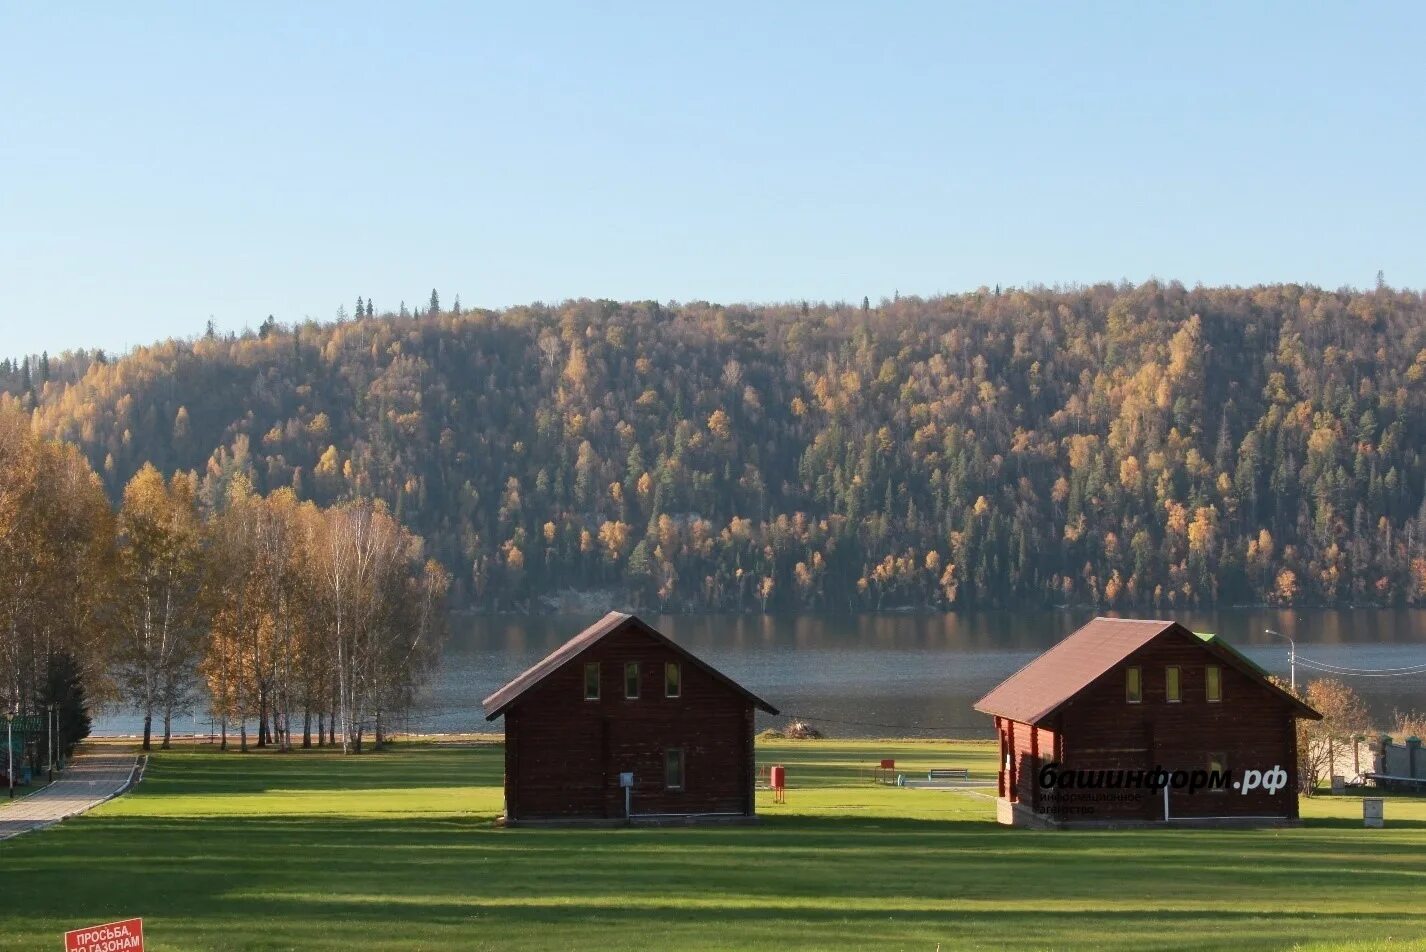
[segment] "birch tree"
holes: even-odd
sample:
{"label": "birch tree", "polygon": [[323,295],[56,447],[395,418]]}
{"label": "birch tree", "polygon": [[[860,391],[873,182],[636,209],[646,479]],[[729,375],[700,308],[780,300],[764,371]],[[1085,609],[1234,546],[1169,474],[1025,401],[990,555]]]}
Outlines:
{"label": "birch tree", "polygon": [[197,505],[196,481],[191,474],[178,473],[167,483],[155,468],[146,464],[126,486],[119,515],[118,661],[124,694],[143,717],[143,750],[150,750],[154,716],[163,717],[163,747],[169,746],[173,714],[191,692],[201,637],[207,622],[204,601],[205,553]]}

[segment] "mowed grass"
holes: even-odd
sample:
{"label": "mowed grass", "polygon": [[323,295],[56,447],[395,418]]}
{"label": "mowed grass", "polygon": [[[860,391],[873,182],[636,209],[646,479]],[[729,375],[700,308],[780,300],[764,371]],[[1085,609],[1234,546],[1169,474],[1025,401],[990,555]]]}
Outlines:
{"label": "mowed grass", "polygon": [[59,949],[64,929],[131,916],[145,917],[149,950],[646,949],[1065,949],[1426,948],[1426,801],[1389,799],[1387,830],[1362,829],[1359,798],[1305,800],[1306,826],[1290,830],[1031,832],[996,827],[992,800],[983,794],[890,788],[870,783],[867,769],[881,757],[895,757],[908,773],[934,766],[967,766],[983,777],[994,773],[994,750],[984,743],[826,742],[761,743],[759,760],[787,764],[792,785],[785,806],[760,793],[761,826],[604,830],[498,829],[502,752],[496,744],[455,750],[409,743],[374,755],[159,753],[137,790],[83,817],[0,845],[0,950]]}

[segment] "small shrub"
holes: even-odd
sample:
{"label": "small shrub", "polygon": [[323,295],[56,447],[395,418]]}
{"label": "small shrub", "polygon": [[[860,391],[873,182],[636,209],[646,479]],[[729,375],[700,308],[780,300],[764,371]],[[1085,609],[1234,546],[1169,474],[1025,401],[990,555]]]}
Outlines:
{"label": "small shrub", "polygon": [[1414,711],[1405,712],[1399,711],[1393,711],[1394,723],[1391,733],[1397,741],[1403,743],[1408,736],[1426,737],[1426,713]]}

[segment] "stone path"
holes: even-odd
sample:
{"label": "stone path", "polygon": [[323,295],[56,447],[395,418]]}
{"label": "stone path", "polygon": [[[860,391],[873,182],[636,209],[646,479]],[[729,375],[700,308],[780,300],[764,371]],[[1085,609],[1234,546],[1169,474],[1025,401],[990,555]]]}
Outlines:
{"label": "stone path", "polygon": [[59,779],[47,787],[5,806],[6,790],[0,789],[0,841],[36,829],[40,829],[86,811],[123,791],[138,774],[138,755],[131,752],[114,752],[102,750],[82,753],[75,757]]}

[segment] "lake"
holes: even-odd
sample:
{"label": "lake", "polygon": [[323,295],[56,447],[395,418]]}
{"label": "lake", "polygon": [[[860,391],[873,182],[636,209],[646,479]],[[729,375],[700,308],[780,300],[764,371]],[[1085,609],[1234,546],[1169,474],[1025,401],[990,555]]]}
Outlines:
{"label": "lake", "polygon": [[[1060,612],[897,613],[770,615],[646,615],[644,619],[783,711],[784,717],[759,716],[760,727],[783,725],[790,716],[807,720],[832,737],[993,737],[990,719],[971,710],[974,702],[998,682],[1093,616],[1093,611]],[[1263,633],[1270,627],[1296,638],[1300,658],[1340,666],[1379,670],[1426,663],[1426,609],[1289,611],[1236,609],[1179,613],[1172,616],[1194,630],[1221,634],[1269,672],[1288,677],[1288,643]],[[484,697],[594,620],[593,616],[456,616],[438,673],[408,727],[419,731],[450,732],[499,729],[485,720],[479,703]],[[1426,674],[1406,677],[1347,677],[1382,726],[1389,726],[1394,710],[1426,710]],[[137,717],[118,712],[96,718],[96,733],[133,733],[141,728]],[[1299,664],[1299,683],[1321,676]],[[191,718],[175,724],[176,731],[192,731]]]}

